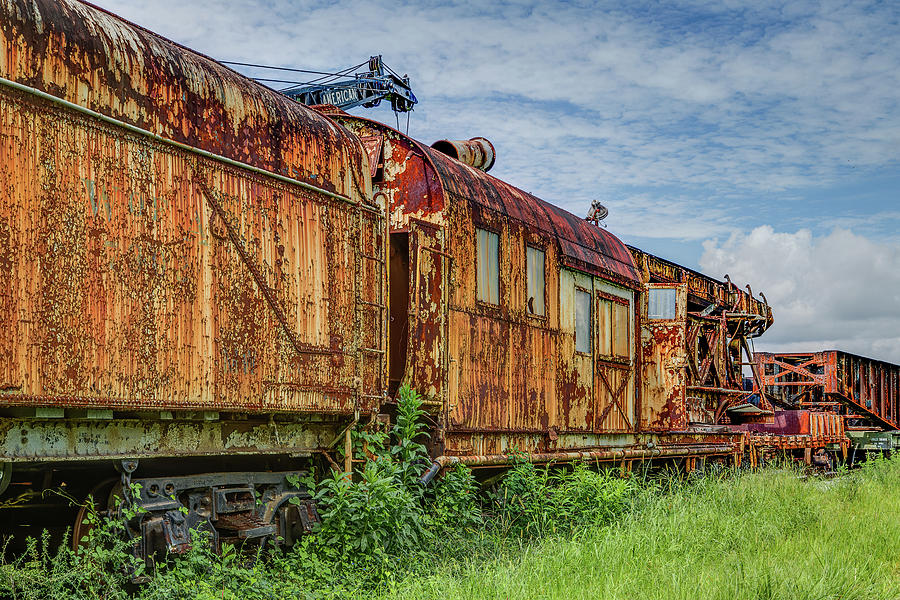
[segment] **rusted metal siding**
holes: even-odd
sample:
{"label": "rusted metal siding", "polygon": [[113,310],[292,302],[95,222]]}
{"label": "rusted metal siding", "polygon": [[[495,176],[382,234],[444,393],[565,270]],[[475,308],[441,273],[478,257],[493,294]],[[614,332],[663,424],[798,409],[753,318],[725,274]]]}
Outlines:
{"label": "rusted metal siding", "polygon": [[642,354],[643,393],[641,399],[641,429],[656,431],[681,431],[687,429],[688,419],[686,404],[686,347],[685,343],[687,291],[685,285],[648,284],[648,289],[672,289],[675,293],[674,301],[675,309],[671,319],[650,319],[644,307],[641,344]]}
{"label": "rusted metal siding", "polygon": [[4,461],[20,462],[41,461],[84,461],[144,457],[174,457],[255,454],[284,454],[313,451],[327,446],[335,438],[334,422],[297,423],[293,422],[199,421],[176,420],[124,419],[104,421],[85,421],[69,419],[2,419],[0,423],[0,444]]}
{"label": "rusted metal siding", "polygon": [[[453,284],[450,299],[450,355],[451,407],[449,419],[450,430],[511,431],[539,431],[545,434],[550,428],[559,429],[555,384],[555,373],[558,270],[552,238],[548,239],[520,224],[484,210],[474,203],[453,202],[451,220],[451,249],[454,259]],[[480,227],[498,233],[500,241],[500,293],[497,305],[477,301],[476,230]],[[526,243],[544,249],[546,262],[545,281],[546,317],[527,312]]]}
{"label": "rusted metal siding", "polygon": [[409,219],[415,219],[441,226],[446,224],[445,201],[440,182],[419,143],[383,123],[353,116],[336,109],[325,113],[362,138],[373,151],[369,157],[373,162],[373,188],[376,195],[384,197],[389,208],[391,231],[406,231],[409,226]]}
{"label": "rusted metal siding", "polygon": [[[383,212],[368,206],[367,163],[361,143],[340,127],[304,109],[283,104],[276,94],[251,83],[210,61],[89,7],[74,3],[8,3],[3,4],[2,75],[153,130],[146,135],[55,104],[30,93],[0,85],[0,229],[5,243],[0,275],[0,317],[5,334],[0,340],[0,403],[95,407],[351,413],[356,409],[376,410],[383,385],[384,359],[377,352],[384,335],[364,336],[384,328],[384,316],[369,317],[368,306],[383,303],[385,277],[382,268],[385,249]],[[154,138],[154,132],[302,180],[299,184],[253,172]],[[301,185],[305,180],[350,196],[344,198]],[[178,98],[158,95],[163,88],[178,92]],[[273,137],[271,126],[281,118],[280,133]],[[204,133],[208,116],[217,127]]]}

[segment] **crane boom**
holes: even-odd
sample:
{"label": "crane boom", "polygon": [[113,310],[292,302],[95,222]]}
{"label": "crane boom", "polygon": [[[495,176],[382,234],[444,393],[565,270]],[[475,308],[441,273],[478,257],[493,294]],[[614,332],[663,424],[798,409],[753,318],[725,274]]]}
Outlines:
{"label": "crane boom", "polygon": [[334,83],[316,84],[282,90],[284,94],[305,105],[313,105],[330,104],[342,109],[349,109],[357,106],[374,107],[379,105],[383,99],[390,101],[392,109],[396,112],[411,112],[417,100],[411,89],[408,76],[399,77],[383,63],[381,55],[370,57],[367,71],[353,74],[353,79]]}

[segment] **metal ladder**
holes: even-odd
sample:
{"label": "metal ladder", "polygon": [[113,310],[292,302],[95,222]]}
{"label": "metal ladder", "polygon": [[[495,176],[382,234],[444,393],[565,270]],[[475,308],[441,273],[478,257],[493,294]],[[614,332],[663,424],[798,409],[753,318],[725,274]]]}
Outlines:
{"label": "metal ladder", "polygon": [[[355,321],[360,358],[358,362],[359,400],[384,400],[386,351],[385,342],[387,335],[386,327],[387,323],[386,315],[387,307],[385,300],[385,273],[387,266],[383,251],[386,233],[384,227],[385,216],[378,209],[359,204],[357,209],[358,249],[355,267],[355,286],[356,317]],[[375,280],[374,301],[363,299],[363,291],[361,287],[365,273],[364,265],[368,262],[375,265]],[[377,357],[377,373],[375,390],[365,390],[363,374],[367,355]],[[373,311],[376,313],[375,347],[367,347],[363,345],[364,315]],[[372,254],[366,253],[366,232],[370,229],[372,234]],[[363,212],[368,212],[373,216],[371,228],[364,227],[369,221],[363,218]]]}

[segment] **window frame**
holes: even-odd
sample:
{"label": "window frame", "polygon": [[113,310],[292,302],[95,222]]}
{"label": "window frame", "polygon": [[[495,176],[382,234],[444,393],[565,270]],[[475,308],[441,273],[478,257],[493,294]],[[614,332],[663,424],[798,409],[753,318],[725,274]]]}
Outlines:
{"label": "window frame", "polygon": [[[597,331],[598,345],[597,354],[607,362],[626,363],[632,359],[634,352],[634,326],[633,322],[634,314],[632,300],[613,294],[599,290],[596,292],[598,308],[595,319],[600,320],[599,301],[607,302],[610,306],[609,323],[610,328],[608,340],[609,353],[602,352],[603,345],[600,338],[603,333],[598,323]],[[625,313],[625,346],[627,351],[624,355],[616,353],[618,329],[616,325],[616,306]]]}
{"label": "window frame", "polygon": [[[525,312],[528,317],[540,320],[547,320],[549,313],[547,286],[547,255],[546,248],[536,244],[525,242]],[[529,265],[528,260],[529,250],[533,250],[541,253],[543,258],[542,264],[543,296],[542,302],[543,304],[543,313],[536,313],[531,311],[528,304],[529,297]]]}
{"label": "window frame", "polygon": [[[655,288],[656,287],[647,289],[647,321],[678,321],[678,295],[676,287],[663,287]],[[671,295],[672,302],[670,306],[672,316],[651,316],[651,298],[659,292],[665,292]]]}
{"label": "window frame", "polygon": [[[474,230],[474,274],[475,296],[476,303],[489,308],[496,309],[500,308],[502,304],[501,268],[502,250],[502,236],[501,232],[494,228],[477,223],[474,223]],[[496,254],[497,274],[496,280],[497,286],[497,301],[496,303],[483,299],[479,297],[481,291],[479,283],[480,276],[479,245],[479,230],[492,234],[497,236],[497,250]]]}
{"label": "window frame", "polygon": [[[576,284],[574,288],[574,332],[575,354],[585,356],[593,356],[595,347],[594,338],[596,330],[593,322],[595,317],[594,298],[593,292]],[[579,292],[585,294],[588,298],[588,313],[587,317],[588,327],[588,351],[579,350],[578,333],[578,304],[579,306],[578,297]]]}

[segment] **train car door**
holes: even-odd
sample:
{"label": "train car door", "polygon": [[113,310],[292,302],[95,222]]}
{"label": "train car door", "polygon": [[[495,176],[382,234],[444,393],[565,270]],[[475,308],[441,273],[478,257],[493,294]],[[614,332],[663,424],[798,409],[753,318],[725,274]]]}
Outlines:
{"label": "train car door", "polygon": [[450,266],[450,257],[445,250],[444,233],[440,227],[424,221],[410,219],[409,226],[410,276],[409,341],[407,351],[406,378],[426,399],[432,406],[443,406],[447,369],[447,282]]}
{"label": "train car door", "polygon": [[642,310],[641,344],[642,366],[641,430],[685,430],[688,424],[686,407],[687,323],[687,284],[652,284],[647,284],[647,294]]}
{"label": "train car door", "polygon": [[594,389],[595,409],[595,430],[604,433],[633,431],[636,426],[634,392],[634,327],[633,292],[614,287],[595,279],[594,304],[596,341]]}

